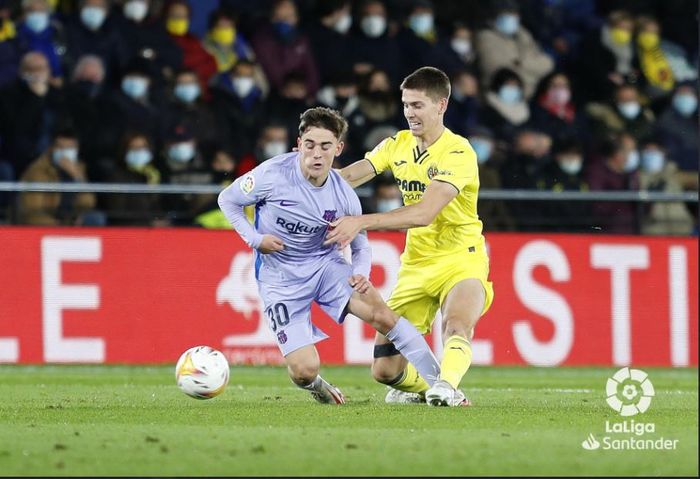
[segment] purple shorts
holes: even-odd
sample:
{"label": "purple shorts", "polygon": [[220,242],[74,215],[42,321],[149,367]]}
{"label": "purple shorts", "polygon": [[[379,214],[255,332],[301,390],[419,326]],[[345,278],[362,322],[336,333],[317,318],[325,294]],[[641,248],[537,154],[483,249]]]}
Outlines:
{"label": "purple shorts", "polygon": [[352,266],[340,258],[333,258],[324,263],[322,267],[313,273],[304,281],[289,284],[281,283],[275,284],[258,282],[259,293],[263,301],[268,324],[276,339],[283,356],[309,344],[314,344],[329,337],[311,322],[311,307],[313,300],[335,321],[340,324],[344,321],[346,314],[345,309],[353,292],[348,280],[353,273]]}

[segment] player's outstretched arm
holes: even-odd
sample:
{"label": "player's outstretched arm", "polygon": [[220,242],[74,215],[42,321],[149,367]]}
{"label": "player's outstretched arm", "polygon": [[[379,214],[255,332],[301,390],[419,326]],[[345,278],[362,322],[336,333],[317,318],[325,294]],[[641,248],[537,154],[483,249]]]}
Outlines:
{"label": "player's outstretched arm", "polygon": [[354,188],[363,184],[370,180],[376,176],[376,171],[368,159],[363,159],[357,161],[346,167],[339,170],[339,172],[344,179]]}
{"label": "player's outstretched arm", "polygon": [[342,249],[355,238],[360,231],[365,230],[392,229],[403,229],[426,226],[432,223],[435,218],[446,205],[456,197],[459,192],[456,187],[448,183],[437,180],[429,184],[421,200],[417,203],[399,208],[389,212],[356,216],[346,216],[332,222],[324,244],[337,243]]}

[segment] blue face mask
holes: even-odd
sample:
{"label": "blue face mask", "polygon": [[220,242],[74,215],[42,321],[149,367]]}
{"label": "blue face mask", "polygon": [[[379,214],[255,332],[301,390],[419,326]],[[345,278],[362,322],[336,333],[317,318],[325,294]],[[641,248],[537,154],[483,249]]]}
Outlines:
{"label": "blue face mask", "polygon": [[272,23],[272,26],[275,31],[282,39],[286,39],[291,38],[294,34],[296,30],[295,26],[290,23],[286,22],[277,21]]}
{"label": "blue face mask", "polygon": [[665,160],[663,152],[656,150],[646,150],[642,152],[641,163],[642,161],[642,168],[646,171],[650,173],[656,173],[660,172],[663,168]]}
{"label": "blue face mask", "polygon": [[698,99],[695,95],[687,93],[677,93],[673,98],[672,103],[675,110],[681,115],[685,117],[688,117],[696,111],[698,103]]}
{"label": "blue face mask", "polygon": [[492,150],[492,144],[490,141],[477,138],[469,139],[471,145],[475,152],[477,157],[477,163],[482,164],[489,160]]}
{"label": "blue face mask", "polygon": [[140,148],[128,151],[125,158],[126,162],[129,167],[134,169],[138,169],[142,168],[152,161],[152,155],[151,151],[145,148]]}
{"label": "blue face mask", "polygon": [[191,142],[184,142],[171,145],[168,150],[168,155],[171,160],[175,162],[181,163],[185,163],[189,161],[193,158],[195,153],[194,146]]}
{"label": "blue face mask", "polygon": [[512,85],[505,85],[500,88],[499,92],[499,96],[501,100],[505,103],[509,104],[513,104],[521,101],[522,97],[522,93],[519,87]]}
{"label": "blue face mask", "polygon": [[80,13],[80,17],[84,25],[89,29],[95,31],[99,29],[105,21],[107,13],[103,8],[91,6],[88,6],[81,9]]}
{"label": "blue face mask", "polygon": [[200,90],[199,86],[195,83],[183,83],[175,86],[174,93],[176,97],[180,100],[185,103],[192,103],[198,98],[200,94]]}
{"label": "blue face mask", "polygon": [[49,16],[48,12],[35,11],[30,13],[26,16],[25,23],[29,29],[36,33],[40,33],[44,31],[49,25]]}
{"label": "blue face mask", "polygon": [[495,28],[500,32],[504,34],[509,36],[513,35],[518,31],[519,27],[519,16],[515,14],[509,13],[505,13],[497,16],[495,23]]}
{"label": "blue face mask", "polygon": [[122,80],[121,86],[124,93],[130,97],[136,99],[144,97],[147,93],[148,89],[148,81],[142,78],[138,77],[127,77]]}

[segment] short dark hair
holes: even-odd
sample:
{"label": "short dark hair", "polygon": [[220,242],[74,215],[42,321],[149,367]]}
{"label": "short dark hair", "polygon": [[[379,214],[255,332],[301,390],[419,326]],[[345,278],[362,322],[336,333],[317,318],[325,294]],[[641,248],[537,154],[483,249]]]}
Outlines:
{"label": "short dark hair", "polygon": [[339,141],[345,136],[348,128],[348,123],[338,111],[327,107],[314,107],[307,110],[300,115],[299,132],[300,138],[310,127],[316,127],[326,129],[332,132]]}
{"label": "short dark hair", "polygon": [[421,67],[406,77],[400,85],[401,90],[407,89],[418,90],[425,92],[427,96],[436,101],[438,101],[443,98],[449,98],[451,90],[449,77],[440,69],[433,67]]}

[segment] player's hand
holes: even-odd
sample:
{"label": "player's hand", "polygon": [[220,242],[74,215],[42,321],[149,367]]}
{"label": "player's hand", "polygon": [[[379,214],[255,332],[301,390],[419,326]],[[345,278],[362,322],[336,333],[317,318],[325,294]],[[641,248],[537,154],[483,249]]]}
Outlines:
{"label": "player's hand", "polygon": [[284,250],[284,245],[283,241],[279,238],[273,235],[265,234],[257,250],[263,254],[267,254],[276,252]]}
{"label": "player's hand", "polygon": [[324,244],[327,245],[335,243],[338,244],[339,249],[343,249],[353,241],[353,240],[362,229],[362,218],[359,216],[347,216],[330,223]]}
{"label": "player's hand", "polygon": [[356,274],[349,277],[349,283],[353,288],[356,291],[361,294],[364,294],[368,292],[371,286],[371,284],[367,278],[362,275]]}

